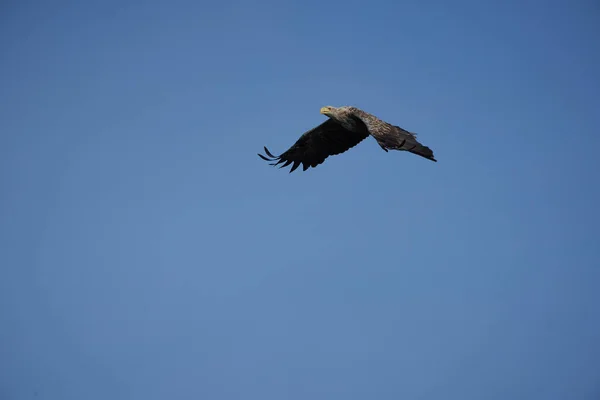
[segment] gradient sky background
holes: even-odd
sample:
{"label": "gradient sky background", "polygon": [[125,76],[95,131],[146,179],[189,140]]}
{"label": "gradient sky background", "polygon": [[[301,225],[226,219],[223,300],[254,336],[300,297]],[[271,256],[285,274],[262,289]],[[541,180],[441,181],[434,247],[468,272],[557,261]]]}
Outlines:
{"label": "gradient sky background", "polygon": [[[599,246],[600,4],[596,1],[374,1],[332,1],[128,2],[2,2],[0,25],[0,202],[0,396],[3,400],[258,399],[580,400],[600,398],[600,250]],[[407,153],[384,153],[372,139],[310,171],[289,173],[269,166],[255,155],[266,145],[276,154],[286,150],[302,132],[322,122],[320,106],[353,104],[419,134],[420,140],[435,150],[437,164]]]}

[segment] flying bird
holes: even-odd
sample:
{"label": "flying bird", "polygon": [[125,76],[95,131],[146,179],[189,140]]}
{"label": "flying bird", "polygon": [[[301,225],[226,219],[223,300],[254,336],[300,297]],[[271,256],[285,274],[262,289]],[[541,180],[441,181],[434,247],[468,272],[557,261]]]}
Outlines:
{"label": "flying bird", "polygon": [[350,106],[335,107],[331,106],[325,106],[320,109],[320,113],[328,117],[326,121],[302,134],[298,140],[286,151],[278,156],[274,156],[265,145],[264,149],[267,155],[257,154],[264,160],[269,161],[271,165],[278,165],[282,168],[292,164],[290,173],[297,169],[301,163],[305,172],[310,166],[314,168],[322,163],[330,156],[343,153],[355,146],[369,136],[373,137],[384,151],[392,150],[407,151],[433,161],[437,162],[431,149],[421,144],[416,138],[416,134],[382,120],[356,107]]}

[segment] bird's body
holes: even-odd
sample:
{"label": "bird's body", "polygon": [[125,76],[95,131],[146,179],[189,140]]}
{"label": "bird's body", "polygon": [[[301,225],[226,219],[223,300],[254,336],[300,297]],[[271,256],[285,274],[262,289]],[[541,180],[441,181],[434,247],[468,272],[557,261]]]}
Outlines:
{"label": "bird's body", "polygon": [[384,121],[356,107],[351,106],[335,107],[327,106],[320,109],[321,113],[329,117],[325,122],[306,132],[285,152],[278,156],[273,156],[265,146],[265,151],[268,157],[259,154],[260,157],[267,161],[274,161],[271,165],[278,165],[283,163],[282,168],[293,163],[290,173],[303,164],[303,171],[323,163],[327,157],[345,152],[371,135],[384,151],[392,150],[407,151],[436,162],[432,150],[417,141],[416,134]]}

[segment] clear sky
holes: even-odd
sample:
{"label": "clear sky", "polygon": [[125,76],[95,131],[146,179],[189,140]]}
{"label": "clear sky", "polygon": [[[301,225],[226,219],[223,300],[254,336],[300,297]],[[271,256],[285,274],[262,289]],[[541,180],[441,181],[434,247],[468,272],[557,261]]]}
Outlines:
{"label": "clear sky", "polygon": [[[596,0],[566,1],[283,1],[9,2],[0,5],[0,397],[4,400],[254,399],[583,400],[600,398],[600,244],[599,240],[600,4]],[[322,122],[321,105],[355,105],[418,134],[421,141],[435,151],[438,164],[404,152],[383,152],[372,138],[312,170],[291,173],[271,167],[256,155],[266,144],[276,155],[289,147],[303,132]]]}

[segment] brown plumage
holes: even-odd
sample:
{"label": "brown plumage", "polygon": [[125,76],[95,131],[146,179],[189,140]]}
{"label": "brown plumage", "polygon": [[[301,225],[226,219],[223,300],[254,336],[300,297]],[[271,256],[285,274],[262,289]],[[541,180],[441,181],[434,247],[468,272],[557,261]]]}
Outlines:
{"label": "brown plumage", "polygon": [[302,134],[295,144],[279,156],[275,156],[265,147],[266,156],[258,154],[263,160],[271,161],[270,165],[278,165],[282,168],[292,164],[290,174],[302,163],[304,171],[311,167],[315,167],[324,162],[327,157],[345,152],[371,135],[384,151],[392,150],[407,151],[433,161],[437,162],[431,149],[418,142],[415,134],[381,120],[373,115],[355,107],[349,106],[337,107],[327,106],[320,109],[320,113],[329,117],[325,122]]}

